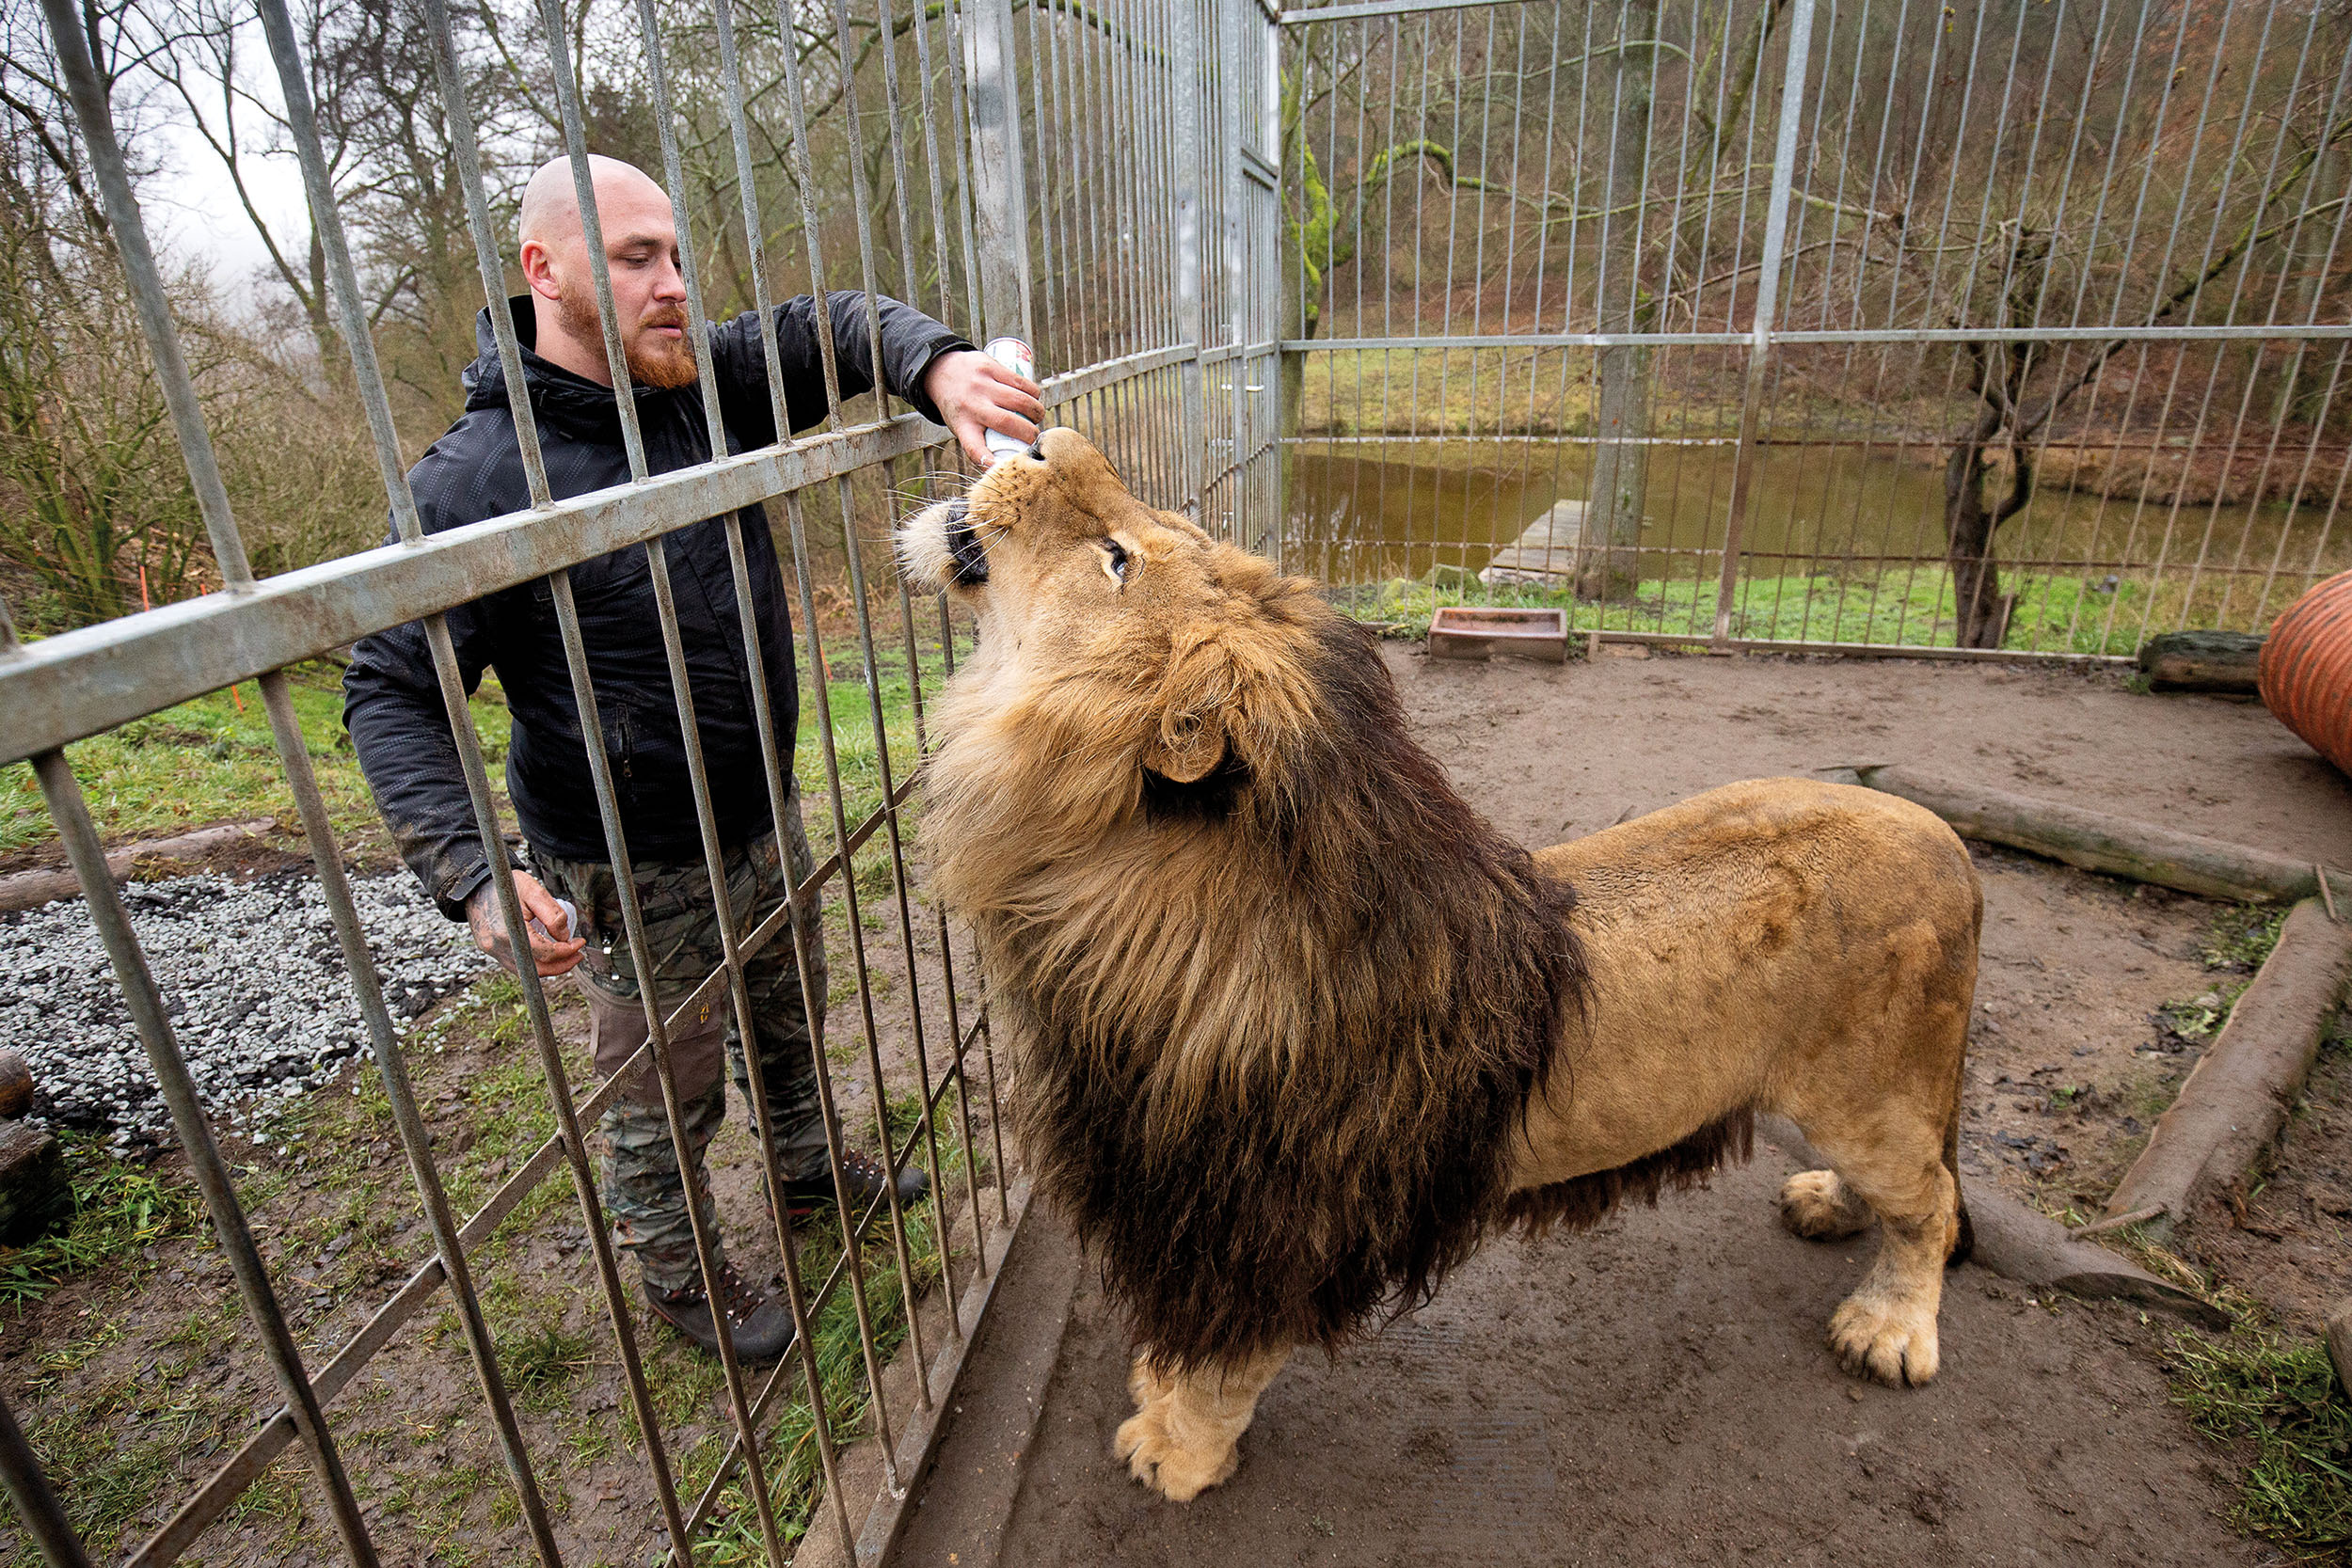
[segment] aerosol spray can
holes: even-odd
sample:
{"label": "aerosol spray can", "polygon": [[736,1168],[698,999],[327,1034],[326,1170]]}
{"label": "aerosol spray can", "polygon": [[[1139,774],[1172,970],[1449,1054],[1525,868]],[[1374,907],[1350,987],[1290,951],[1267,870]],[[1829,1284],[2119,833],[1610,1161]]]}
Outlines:
{"label": "aerosol spray can", "polygon": [[[1032,351],[1025,342],[1012,337],[998,337],[987,342],[984,352],[1005,368],[1025,378],[1034,379],[1034,362]],[[985,431],[985,445],[997,460],[1026,451],[1026,445],[1014,437],[993,429]]]}
{"label": "aerosol spray can", "polygon": [[570,900],[559,897],[555,900],[565,921],[565,932],[559,938],[535,917],[527,916],[527,926],[532,931],[552,941],[568,941],[581,936],[580,913],[577,906]]}

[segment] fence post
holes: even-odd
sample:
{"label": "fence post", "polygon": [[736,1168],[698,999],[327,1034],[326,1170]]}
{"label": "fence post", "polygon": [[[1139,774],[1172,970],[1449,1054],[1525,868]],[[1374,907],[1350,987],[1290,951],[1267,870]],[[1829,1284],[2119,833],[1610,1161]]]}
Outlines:
{"label": "fence post", "polygon": [[[1269,0],[1254,0],[1256,24],[1264,55],[1257,132],[1269,179],[1258,206],[1264,216],[1256,232],[1259,250],[1258,317],[1252,335],[1263,329],[1258,342],[1282,338],[1281,278],[1281,237],[1284,211],[1281,188],[1281,24]],[[1276,563],[1285,570],[1295,569],[1287,548],[1287,452],[1280,443],[1285,427],[1282,396],[1281,355],[1278,346],[1264,357],[1261,371],[1265,425],[1272,459],[1266,492]]]}
{"label": "fence post", "polygon": [[1744,387],[1741,416],[1731,490],[1712,642],[1717,648],[1728,645],[1730,618],[1737,584],[1741,536],[1752,498],[1761,401],[1772,344],[1786,238],[1815,6],[1813,0],[1796,0],[1792,9],[1775,151]]}
{"label": "fence post", "polygon": [[1181,498],[1184,513],[1205,527],[1204,497],[1207,405],[1201,354],[1205,346],[1203,219],[1204,137],[1200,41],[1194,19],[1182,19],[1171,30],[1171,71],[1174,86],[1175,150],[1175,209],[1172,233],[1179,339],[1191,346],[1191,356],[1182,367]]}
{"label": "fence post", "polygon": [[1013,335],[1034,347],[1024,152],[1012,55],[1013,37],[1010,0],[971,0],[964,11],[964,38],[969,100],[974,214],[977,232],[981,339]]}
{"label": "fence post", "polygon": [[1229,357],[1221,362],[1228,374],[1231,443],[1227,474],[1231,504],[1230,539],[1246,548],[1250,547],[1246,520],[1244,474],[1247,431],[1248,244],[1243,149],[1245,144],[1243,87],[1245,73],[1242,11],[1253,0],[1216,0],[1217,26],[1217,70],[1221,140],[1214,150],[1223,196],[1221,245],[1224,305]]}

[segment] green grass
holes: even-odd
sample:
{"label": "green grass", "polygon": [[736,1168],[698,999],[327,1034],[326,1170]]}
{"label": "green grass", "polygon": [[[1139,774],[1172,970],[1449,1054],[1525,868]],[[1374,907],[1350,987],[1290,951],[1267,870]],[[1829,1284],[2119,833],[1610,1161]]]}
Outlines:
{"label": "green grass", "polygon": [[[851,832],[882,803],[882,750],[877,738],[860,647],[853,639],[827,644],[828,681],[825,691],[842,788],[845,818]],[[876,680],[893,784],[903,784],[919,760],[915,752],[914,692],[902,636],[885,636],[887,617],[876,624]],[[794,764],[813,837],[830,843],[830,806],[818,703],[806,671]],[[916,666],[926,696],[935,696],[946,677],[946,658],[934,632],[918,636]]]}
{"label": "green grass", "polygon": [[[258,689],[250,682],[179,705],[67,747],[67,755],[100,834],[106,839],[152,835],[224,819],[272,816],[284,831],[298,832],[299,824]],[[373,808],[342,727],[339,670],[313,663],[289,672],[290,692],[323,798],[339,832],[374,823]],[[0,767],[0,854],[48,841],[56,836],[30,764]],[[504,755],[510,721],[495,680],[486,678],[471,705],[486,755],[494,766]]]}
{"label": "green grass", "polygon": [[203,1221],[202,1204],[192,1183],[177,1173],[159,1174],[108,1156],[100,1138],[66,1133],[61,1136],[75,1202],[74,1213],[65,1230],[18,1248],[0,1247],[0,1308],[14,1307],[16,1316],[77,1275],[110,1265],[136,1263],[141,1250],[194,1231]]}
{"label": "green grass", "polygon": [[2222,1338],[2183,1330],[2172,1337],[2169,1353],[2176,1400],[2206,1436],[2253,1451],[2232,1513],[2236,1527],[2272,1541],[2304,1562],[2341,1562],[2352,1548],[2352,1404],[2338,1383],[2325,1347],[2316,1340],[2293,1340],[2271,1332],[2242,1325]]}
{"label": "green grass", "polygon": [[[1879,570],[1743,578],[1735,593],[1729,632],[1736,639],[1778,642],[1953,647],[1956,609],[1948,573],[1939,565]],[[1601,631],[1706,638],[1713,633],[1719,589],[1713,578],[1642,581],[1632,599],[1598,604],[1579,600],[1571,591],[1518,585],[1487,586],[1458,567],[1441,564],[1426,578],[1342,589],[1333,597],[1344,609],[1402,637],[1422,638],[1438,607],[1459,604],[1524,608],[1565,608],[1572,632]],[[2020,594],[2004,646],[2011,649],[2064,654],[2126,655],[2136,651],[2143,585],[2125,582],[2110,593],[2063,579],[2033,579],[2010,584]],[[2113,632],[2105,631],[2108,608],[2119,601]]]}

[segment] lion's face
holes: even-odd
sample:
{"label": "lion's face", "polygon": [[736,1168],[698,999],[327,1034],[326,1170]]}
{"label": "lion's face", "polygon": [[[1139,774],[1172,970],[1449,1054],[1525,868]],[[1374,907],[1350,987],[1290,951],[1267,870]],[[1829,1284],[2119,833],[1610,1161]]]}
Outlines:
{"label": "lion's face", "polygon": [[966,692],[993,688],[1004,701],[1045,685],[1086,682],[1144,699],[1130,710],[1151,718],[1146,767],[1187,782],[1212,769],[1225,754],[1229,737],[1221,710],[1235,693],[1230,654],[1264,627],[1261,595],[1275,578],[1270,564],[1216,541],[1180,515],[1152,510],[1132,496],[1103,456],[1075,430],[1047,429],[1030,452],[996,462],[962,499],[930,507],[904,523],[898,534],[898,556],[914,587],[945,592],[973,610],[980,626],[977,650],[956,684]]}

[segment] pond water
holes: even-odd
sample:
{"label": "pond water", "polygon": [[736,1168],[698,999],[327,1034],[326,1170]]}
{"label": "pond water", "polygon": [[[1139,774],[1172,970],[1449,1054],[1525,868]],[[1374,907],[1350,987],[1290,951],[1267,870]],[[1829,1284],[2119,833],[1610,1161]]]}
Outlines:
{"label": "pond water", "polygon": [[[1290,565],[1339,585],[1422,578],[1443,563],[1474,573],[1558,499],[1587,497],[1593,448],[1561,443],[1339,443],[1293,449],[1288,474]],[[2147,580],[2159,562],[2182,588],[2203,552],[2199,602],[2234,625],[2253,615],[2275,556],[2281,568],[2266,611],[2273,616],[2306,584],[2328,508],[2145,503],[2050,488],[2001,531],[2000,556],[2015,577],[2056,578],[2112,593],[2110,578]],[[1942,554],[1943,470],[1915,451],[1900,458],[1882,449],[1779,447],[1762,451],[1742,547],[1745,578],[1873,575],[1890,566],[1938,565]],[[1712,582],[1719,569],[1735,454],[1728,441],[1717,446],[1652,448],[1639,573],[1645,582]],[[2352,531],[2340,518],[2318,562],[2323,572],[2352,563]]]}

